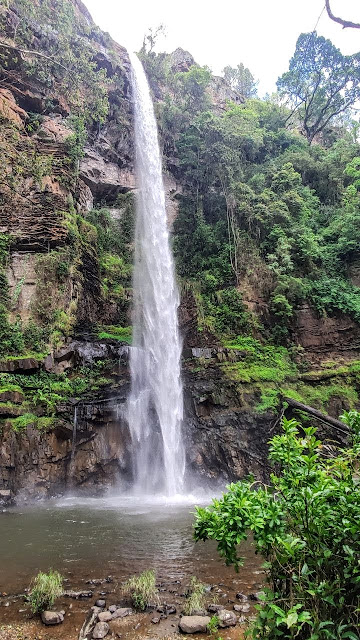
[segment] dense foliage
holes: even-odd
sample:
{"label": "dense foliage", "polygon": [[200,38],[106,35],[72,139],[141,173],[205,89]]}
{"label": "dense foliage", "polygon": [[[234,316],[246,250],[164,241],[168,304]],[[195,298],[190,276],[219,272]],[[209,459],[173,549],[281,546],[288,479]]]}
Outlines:
{"label": "dense foliage", "polygon": [[[355,272],[358,258],[360,190],[359,184],[360,146],[357,140],[357,124],[351,120],[350,108],[359,90],[358,56],[345,57],[330,43],[314,34],[300,36],[290,71],[279,80],[283,94],[291,95],[290,79],[297,80],[308,93],[297,109],[296,123],[291,111],[274,100],[247,99],[244,103],[211,104],[212,80],[207,69],[193,66],[188,71],[173,72],[171,57],[151,52],[144,62],[155,92],[163,97],[158,106],[161,137],[167,165],[183,185],[179,214],[174,227],[174,248],[184,289],[191,292],[198,312],[198,330],[207,329],[220,340],[256,328],[279,343],[291,341],[295,310],[307,300],[320,314],[344,312],[359,320],[360,300]],[[254,298],[266,300],[268,313],[255,317],[250,315],[242,301]],[[321,130],[323,142],[311,145],[302,131],[308,127],[312,137]],[[303,43],[308,43],[307,64],[301,67],[301,79],[295,67],[305,55]],[[227,69],[228,82],[235,83],[236,70]],[[334,61],[334,78],[327,83],[328,71]],[[301,112],[305,105],[313,110],[307,115]]]}
{"label": "dense foliage", "polygon": [[274,469],[269,486],[249,480],[230,485],[226,494],[209,508],[198,508],[194,534],[197,540],[216,539],[220,556],[237,569],[241,564],[237,546],[252,532],[257,552],[266,559],[265,567],[269,583],[252,629],[252,638],[296,638],[307,640],[357,640],[360,621],[360,491],[358,474],[360,454],[360,413],[350,412],[341,417],[351,428],[351,446],[338,451],[336,458],[327,457],[327,448],[316,437],[316,429],[312,427],[303,429],[295,420],[283,420],[283,433],[270,440],[270,460]]}

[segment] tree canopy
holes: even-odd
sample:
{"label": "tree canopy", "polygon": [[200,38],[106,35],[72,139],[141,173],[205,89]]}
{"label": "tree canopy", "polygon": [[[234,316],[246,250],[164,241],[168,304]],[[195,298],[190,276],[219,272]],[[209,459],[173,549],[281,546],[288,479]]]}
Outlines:
{"label": "tree canopy", "polygon": [[278,79],[277,85],[281,95],[287,98],[293,113],[297,113],[302,125],[303,131],[310,143],[330,122],[334,122],[337,117],[351,109],[360,97],[360,53],[348,56],[344,55],[327,39],[313,32],[301,34],[298,39],[294,55],[290,61],[289,70]]}

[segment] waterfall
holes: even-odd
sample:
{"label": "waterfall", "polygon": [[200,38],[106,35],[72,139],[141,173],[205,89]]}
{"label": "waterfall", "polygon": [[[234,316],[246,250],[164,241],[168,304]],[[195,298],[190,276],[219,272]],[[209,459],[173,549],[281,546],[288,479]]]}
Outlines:
{"label": "waterfall", "polygon": [[183,412],[183,393],[180,367],[181,349],[177,313],[179,302],[167,224],[161,160],[155,116],[148,83],[140,61],[134,53],[131,56],[135,130],[135,156],[138,191],[135,236],[135,257],[133,283],[134,297],[133,336],[133,346],[130,351],[131,388],[127,406],[127,416],[132,440],[134,489],[138,493],[165,493],[170,496],[182,492],[185,462],[181,431]]}
{"label": "waterfall", "polygon": [[76,447],[77,426],[78,422],[78,407],[79,406],[75,405],[74,410],[73,428],[72,437],[72,443],[70,456],[70,460],[68,474],[68,479],[71,480],[73,475],[74,459]]}

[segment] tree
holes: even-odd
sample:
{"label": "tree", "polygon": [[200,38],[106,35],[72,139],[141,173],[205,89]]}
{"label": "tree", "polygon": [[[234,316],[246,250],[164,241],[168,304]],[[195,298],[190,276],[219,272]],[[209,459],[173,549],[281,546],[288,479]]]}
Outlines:
{"label": "tree", "polygon": [[352,28],[356,28],[360,29],[360,23],[355,23],[335,16],[332,12],[332,10],[330,4],[330,0],[325,0],[325,5],[329,18],[335,22],[339,23],[340,24],[345,28],[349,27]]}
{"label": "tree", "polygon": [[317,440],[315,427],[302,428],[295,420],[283,419],[281,434],[274,436],[270,442],[270,460],[274,469],[269,486],[249,479],[231,485],[221,499],[214,500],[211,507],[203,508],[198,507],[195,525],[195,540],[213,539],[217,541],[220,555],[237,569],[243,563],[238,554],[238,546],[252,533],[256,551],[264,557],[269,588],[264,590],[262,606],[257,606],[258,614],[252,628],[251,638],[271,640],[296,638],[300,640],[357,640],[360,621],[359,598],[360,570],[359,558],[360,548],[360,499],[358,470],[360,450],[360,414],[352,410],[340,417],[349,428],[349,447],[339,450],[334,458],[329,457],[327,447]]}
{"label": "tree", "polygon": [[224,78],[234,91],[236,91],[246,99],[255,97],[257,92],[257,82],[255,82],[254,78],[249,69],[244,67],[244,63],[240,63],[235,69],[228,65],[223,70]]}
{"label": "tree", "polygon": [[297,113],[302,123],[303,130],[310,144],[316,135],[325,129],[329,122],[350,109],[360,97],[360,53],[348,56],[344,56],[330,41],[313,32],[301,34],[297,41],[295,53],[290,62],[289,70],[280,77],[277,82],[278,89],[282,95],[287,97],[292,108],[292,114]]}

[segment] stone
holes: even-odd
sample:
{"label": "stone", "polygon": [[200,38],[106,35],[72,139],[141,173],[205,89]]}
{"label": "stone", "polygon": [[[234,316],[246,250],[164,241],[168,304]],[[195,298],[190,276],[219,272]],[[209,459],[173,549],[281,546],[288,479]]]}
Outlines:
{"label": "stone", "polygon": [[242,602],[246,602],[248,599],[248,597],[244,594],[240,592],[236,594],[236,598],[240,600]]}
{"label": "stone", "polygon": [[112,619],[120,618],[128,616],[132,614],[133,612],[131,608],[117,608],[115,612],[113,613],[112,614]]}
{"label": "stone", "polygon": [[105,608],[106,604],[106,601],[102,599],[98,599],[97,601],[96,599],[95,606],[97,606],[101,608]]}
{"label": "stone", "polygon": [[192,616],[183,616],[179,622],[179,626],[180,630],[184,633],[195,633],[199,632],[204,633],[207,631],[207,627],[211,619],[209,616],[199,616],[196,615]]}
{"label": "stone", "polygon": [[152,618],[151,621],[153,624],[157,624],[160,623],[160,617],[156,617],[156,616]]}
{"label": "stone", "polygon": [[224,609],[225,608],[224,605],[218,604],[213,603],[208,606],[208,611],[212,613],[216,613]]}
{"label": "stone", "polygon": [[110,605],[109,608],[108,608],[111,613],[114,613],[117,609],[118,608],[117,605]]}
{"label": "stone", "polygon": [[112,613],[109,611],[105,611],[98,614],[98,620],[101,622],[109,622],[112,618]]}
{"label": "stone", "polygon": [[93,592],[89,590],[90,591],[78,591],[66,590],[68,591],[64,591],[63,595],[66,597],[72,598],[76,599],[89,598],[93,596]]}
{"label": "stone", "polygon": [[237,618],[236,614],[232,611],[223,609],[224,610],[219,611],[217,615],[219,622],[219,627],[224,628],[232,626],[235,626],[237,622]]}
{"label": "stone", "polygon": [[168,615],[175,614],[176,612],[176,606],[172,604],[165,604],[158,607],[157,608],[157,612],[158,612],[167,616]]}
{"label": "stone", "polygon": [[43,611],[41,614],[41,619],[44,624],[49,626],[50,625],[56,625],[62,623],[64,620],[64,616],[62,612],[48,611]]}
{"label": "stone", "polygon": [[263,600],[264,595],[265,595],[263,591],[260,591],[253,593],[249,595],[249,599],[253,601],[259,601]]}
{"label": "stone", "polygon": [[97,640],[101,640],[108,634],[109,630],[109,625],[105,622],[98,622],[95,626],[93,631],[92,638],[96,639]]}
{"label": "stone", "polygon": [[234,611],[243,613],[247,613],[250,609],[250,604],[249,604],[245,602],[244,604],[240,604],[240,605],[235,604],[233,607]]}

